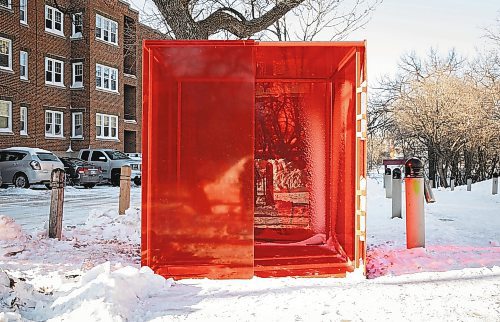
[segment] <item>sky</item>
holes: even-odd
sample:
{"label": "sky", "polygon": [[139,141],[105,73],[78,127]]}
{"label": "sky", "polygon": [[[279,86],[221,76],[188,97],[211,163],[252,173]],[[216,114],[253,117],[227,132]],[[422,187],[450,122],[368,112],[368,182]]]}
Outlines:
{"label": "sky", "polygon": [[[500,1],[496,0],[384,0],[378,7],[364,29],[355,31],[346,40],[367,40],[368,52],[368,75],[370,82],[375,81],[383,75],[395,73],[400,55],[413,51],[422,56],[429,52],[431,47],[445,54],[454,47],[460,55],[467,56],[473,56],[476,51],[489,45],[483,37],[484,33],[483,28],[495,24],[495,18],[500,16]],[[136,8],[143,8],[145,0],[130,0]]]}

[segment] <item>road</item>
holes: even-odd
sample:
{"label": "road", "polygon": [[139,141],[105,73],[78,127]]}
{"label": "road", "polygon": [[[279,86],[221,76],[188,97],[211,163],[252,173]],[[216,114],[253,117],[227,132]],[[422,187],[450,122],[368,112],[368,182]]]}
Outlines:
{"label": "road", "polygon": [[[20,224],[25,231],[34,231],[43,229],[45,224],[48,220],[50,205],[51,191],[42,186],[31,189],[24,189],[14,188],[0,189],[0,215],[5,215],[14,218],[17,223]],[[82,225],[86,220],[89,214],[92,209],[101,209],[118,208],[119,187],[98,186],[92,189],[87,189],[71,187],[65,187],[65,193],[64,208],[63,225],[68,226],[73,226]],[[140,187],[131,186],[131,206],[140,206],[141,191]]]}

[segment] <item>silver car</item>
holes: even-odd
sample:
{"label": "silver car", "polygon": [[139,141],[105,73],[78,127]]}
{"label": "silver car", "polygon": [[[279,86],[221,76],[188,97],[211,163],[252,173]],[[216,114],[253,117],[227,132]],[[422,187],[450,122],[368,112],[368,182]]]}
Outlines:
{"label": "silver car", "polygon": [[13,184],[17,187],[29,188],[30,184],[41,184],[50,185],[51,175],[52,170],[57,168],[64,169],[63,163],[52,153],[43,149],[22,147],[15,147],[0,150],[0,171],[2,174],[3,184]]}

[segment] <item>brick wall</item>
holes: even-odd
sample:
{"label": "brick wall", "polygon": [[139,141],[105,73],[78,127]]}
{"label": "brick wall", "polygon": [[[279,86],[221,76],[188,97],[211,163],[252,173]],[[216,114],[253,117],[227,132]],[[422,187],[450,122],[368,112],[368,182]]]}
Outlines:
{"label": "brick wall", "polygon": [[[0,71],[0,100],[8,100],[12,102],[12,133],[0,133],[0,148],[15,146],[27,146],[47,149],[63,155],[70,146],[74,152],[87,147],[124,149],[124,131],[131,131],[136,133],[136,151],[140,151],[142,103],[141,65],[142,39],[163,38],[162,34],[138,23],[138,12],[131,9],[127,3],[120,0],[58,0],[59,9],[64,12],[64,37],[45,31],[45,4],[55,6],[51,0],[43,1],[28,1],[28,25],[20,24],[19,0],[12,0],[12,9],[0,9],[0,37],[12,39],[12,72]],[[96,89],[96,63],[118,69],[118,94]],[[118,23],[118,45],[110,44],[97,39],[95,35],[96,21],[96,13]],[[118,116],[118,139],[96,139],[96,113],[100,113]],[[53,58],[64,62],[64,88],[45,84],[45,57]],[[50,138],[45,136],[45,114],[47,110],[62,112],[64,116],[63,138]],[[136,120],[126,120],[124,111],[125,105],[124,84],[136,87]],[[83,138],[71,138],[72,112],[83,112]],[[124,54],[131,48],[135,50],[134,55],[137,60],[135,75],[124,75]],[[72,66],[74,62],[83,62],[83,88],[72,88]],[[72,39],[72,13],[81,12],[83,19],[83,38]],[[19,72],[19,50],[28,51],[29,73],[28,81],[21,80]],[[136,43],[125,47],[125,18],[134,22]],[[28,136],[19,135],[21,105],[28,107]]]}

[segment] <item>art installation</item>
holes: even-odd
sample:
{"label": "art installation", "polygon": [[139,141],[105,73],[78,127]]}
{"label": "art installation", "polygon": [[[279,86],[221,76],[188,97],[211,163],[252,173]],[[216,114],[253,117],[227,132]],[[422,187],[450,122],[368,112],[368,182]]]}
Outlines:
{"label": "art installation", "polygon": [[144,41],[143,128],[142,264],[167,277],[182,278],[202,277],[217,278],[240,278],[286,276],[341,276],[363,265],[365,260],[366,200],[366,56],[365,42],[331,42],[287,43],[244,41]]}

